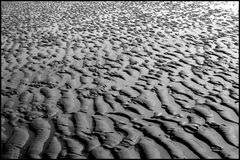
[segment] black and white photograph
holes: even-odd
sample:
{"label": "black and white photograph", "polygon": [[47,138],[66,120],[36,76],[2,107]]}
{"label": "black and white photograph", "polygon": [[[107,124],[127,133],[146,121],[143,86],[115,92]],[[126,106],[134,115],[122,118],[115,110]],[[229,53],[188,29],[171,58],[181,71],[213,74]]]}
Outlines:
{"label": "black and white photograph", "polygon": [[239,159],[239,1],[1,1],[1,159]]}

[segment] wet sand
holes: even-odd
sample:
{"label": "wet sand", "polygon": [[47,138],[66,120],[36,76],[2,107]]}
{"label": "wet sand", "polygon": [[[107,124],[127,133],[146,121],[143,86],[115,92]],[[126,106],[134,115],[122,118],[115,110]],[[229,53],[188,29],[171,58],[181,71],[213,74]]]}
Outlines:
{"label": "wet sand", "polygon": [[128,158],[147,159],[202,158],[206,159],[215,158],[239,158],[239,36],[238,2],[91,2],[1,2],[2,9],[1,32],[1,158],[13,159],[28,158],[40,159],[49,158],[55,159],[60,158],[81,159],[92,158],[124,159]]}

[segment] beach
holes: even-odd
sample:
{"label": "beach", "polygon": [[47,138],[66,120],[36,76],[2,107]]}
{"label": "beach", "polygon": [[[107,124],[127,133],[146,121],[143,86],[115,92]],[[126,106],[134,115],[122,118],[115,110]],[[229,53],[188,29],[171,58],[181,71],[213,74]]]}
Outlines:
{"label": "beach", "polygon": [[1,6],[1,135],[1,159],[20,159],[24,158],[39,159],[49,158],[90,159],[172,159],[178,158],[209,159],[239,159],[239,153],[239,3],[235,1],[188,1],[184,2],[176,1],[138,1],[14,1],[2,1]]}

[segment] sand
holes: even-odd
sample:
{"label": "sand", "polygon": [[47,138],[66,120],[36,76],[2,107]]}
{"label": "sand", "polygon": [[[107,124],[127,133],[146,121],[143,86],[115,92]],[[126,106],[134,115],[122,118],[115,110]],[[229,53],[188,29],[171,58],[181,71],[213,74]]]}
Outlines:
{"label": "sand", "polygon": [[239,158],[239,38],[239,19],[237,2],[110,2],[29,2],[1,2],[1,112],[1,158],[19,159],[24,158],[42,159],[47,158],[68,158],[72,159],[101,158],[113,159],[138,158],[145,159],[157,158],[161,159],[188,158]]}

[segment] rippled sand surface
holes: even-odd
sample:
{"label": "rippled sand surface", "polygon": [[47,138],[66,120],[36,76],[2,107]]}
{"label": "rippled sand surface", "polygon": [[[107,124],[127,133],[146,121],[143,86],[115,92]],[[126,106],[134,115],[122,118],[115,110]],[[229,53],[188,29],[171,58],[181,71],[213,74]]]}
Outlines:
{"label": "rippled sand surface", "polygon": [[111,159],[116,158],[124,159],[129,158],[145,159],[158,158],[199,158],[210,159],[239,158],[239,27],[238,2],[107,2],[29,2],[1,2],[1,133],[1,158],[8,158],[12,159],[27,158],[41,159],[48,158],[68,158],[72,159],[103,158]]}

